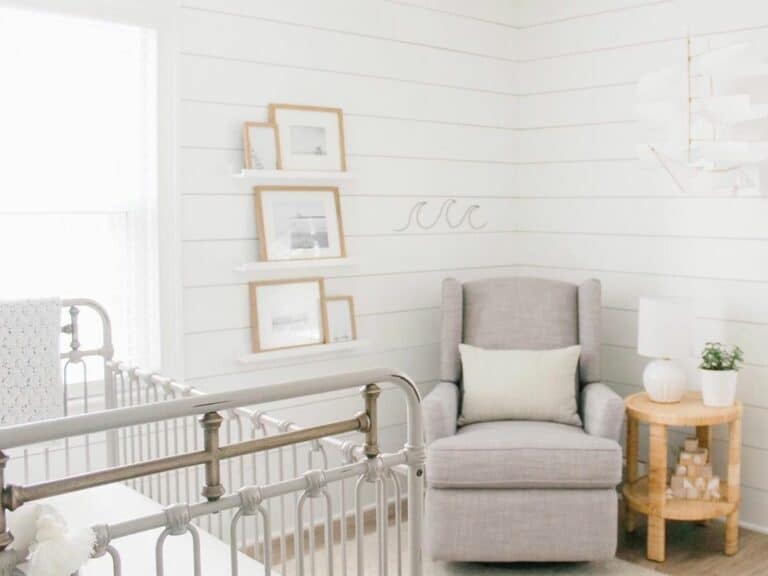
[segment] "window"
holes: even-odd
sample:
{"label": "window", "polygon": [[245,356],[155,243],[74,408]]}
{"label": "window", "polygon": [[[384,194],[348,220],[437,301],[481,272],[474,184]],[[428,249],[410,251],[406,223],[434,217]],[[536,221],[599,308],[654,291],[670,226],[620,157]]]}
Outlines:
{"label": "window", "polygon": [[157,53],[155,31],[139,27],[63,15],[0,7],[0,67],[2,74],[0,100],[0,298],[50,296],[94,298],[107,308],[113,323],[113,333],[118,356],[150,367],[159,363],[157,203]]}

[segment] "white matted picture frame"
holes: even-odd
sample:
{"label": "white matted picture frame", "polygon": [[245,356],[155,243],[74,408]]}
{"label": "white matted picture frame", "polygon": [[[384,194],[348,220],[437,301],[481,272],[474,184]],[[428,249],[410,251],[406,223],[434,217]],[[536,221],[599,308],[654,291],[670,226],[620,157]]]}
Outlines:
{"label": "white matted picture frame", "polygon": [[330,296],[326,297],[326,313],[328,330],[327,337],[327,343],[333,343],[353,341],[357,339],[357,333],[353,297],[348,295],[341,296]]}
{"label": "white matted picture frame", "polygon": [[306,260],[322,258],[346,258],[346,250],[338,187],[290,186],[259,186],[254,188],[256,218],[259,241],[259,256],[262,261]]}
{"label": "white matted picture frame", "polygon": [[301,279],[277,280],[249,283],[252,339],[252,349],[254,353],[324,344],[327,340],[327,323],[324,282],[322,278],[305,278]]}
{"label": "white matted picture frame", "polygon": [[278,169],[289,170],[334,171],[346,171],[346,163],[345,142],[342,110],[337,108],[284,104],[269,104],[269,118],[271,123],[277,125],[278,141]]}
{"label": "white matted picture frame", "polygon": [[243,127],[244,161],[245,169],[254,170],[258,169],[269,170],[277,170],[280,163],[279,156],[280,152],[278,131],[274,124],[261,122],[245,122]]}

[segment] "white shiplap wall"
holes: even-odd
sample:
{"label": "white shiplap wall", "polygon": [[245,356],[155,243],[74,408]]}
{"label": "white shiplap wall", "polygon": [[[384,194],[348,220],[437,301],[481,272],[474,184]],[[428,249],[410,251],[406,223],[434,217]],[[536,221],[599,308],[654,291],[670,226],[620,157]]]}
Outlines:
{"label": "white shiplap wall", "polygon": [[[742,520],[768,528],[768,234],[768,199],[714,197],[701,189],[682,195],[663,171],[638,167],[634,147],[640,140],[633,118],[635,83],[640,76],[684,55],[684,25],[696,36],[723,42],[744,38],[767,39],[768,13],[762,2],[745,0],[688,2],[680,9],[667,0],[521,0],[512,4],[501,0],[263,0],[184,0],[180,13],[179,93],[180,97],[179,178],[182,206],[185,372],[191,383],[216,390],[381,365],[405,370],[426,387],[437,378],[439,283],[448,274],[464,279],[495,275],[528,274],[578,281],[595,275],[604,285],[604,375],[622,394],[638,390],[644,361],[634,353],[638,295],[692,296],[698,309],[697,340],[721,339],[742,344],[749,361],[741,375],[740,395],[745,404]],[[374,342],[371,350],[359,356],[259,370],[238,364],[237,357],[249,349],[247,290],[231,269],[257,255],[250,185],[230,176],[241,167],[240,123],[265,118],[267,103],[279,101],[343,107],[345,113],[349,166],[357,180],[342,187],[342,206],[350,253],[359,259],[359,268],[328,280],[328,292],[355,296],[360,334]],[[485,228],[478,232],[439,225],[427,232],[396,233],[414,202],[428,198],[434,208],[449,197],[464,205],[478,203]],[[360,406],[355,393],[347,393],[281,410],[299,422],[313,422]],[[388,443],[402,439],[404,409],[393,392],[386,392],[384,415]]]}
{"label": "white shiplap wall", "polygon": [[[718,197],[697,186],[682,194],[661,170],[641,167],[635,159],[635,145],[641,142],[632,114],[636,80],[643,74],[685,57],[685,26],[689,27],[695,43],[721,45],[741,40],[768,41],[768,8],[764,2],[746,0],[682,2],[656,1],[589,1],[572,3],[555,0],[523,0],[518,6],[520,121],[533,128],[524,138],[547,149],[525,179],[510,181],[509,192],[519,198],[523,231],[517,236],[521,260],[532,264],[526,271],[539,275],[578,281],[591,275],[602,279],[604,291],[604,376],[622,395],[639,391],[645,360],[635,355],[637,298],[642,295],[688,297],[694,300],[697,314],[695,338],[699,346],[709,339],[741,344],[748,362],[740,376],[739,396],[745,404],[743,460],[743,523],[768,530],[768,197]],[[725,436],[721,430],[715,450],[722,456]],[[695,361],[690,361],[691,381],[696,385]],[[564,141],[575,144],[570,150],[564,149]]]}
{"label": "white shiplap wall", "polygon": [[[183,0],[179,16],[179,178],[182,206],[185,378],[191,383],[212,391],[385,365],[406,372],[426,387],[437,378],[440,280],[447,275],[466,277],[505,271],[520,258],[516,230],[521,224],[507,185],[519,168],[509,160],[522,152],[514,125],[514,49],[509,27],[399,2],[335,0]],[[234,266],[256,259],[257,241],[251,185],[231,176],[242,167],[241,126],[243,121],[265,119],[269,102],[290,102],[344,108],[349,168],[356,180],[340,187],[348,250],[359,262],[358,268],[327,279],[327,293],[354,295],[360,336],[373,342],[365,354],[324,361],[300,361],[288,366],[266,369],[240,365],[236,359],[250,350],[247,285],[233,273]],[[428,233],[392,232],[404,224],[414,202],[430,198],[436,207],[448,197],[456,197],[462,206],[482,204],[476,221],[488,220],[482,234],[439,225]],[[351,391],[277,410],[300,423],[320,422],[361,409],[358,393]],[[384,394],[385,443],[403,440],[404,407],[393,390]],[[494,6],[486,5],[486,17],[494,13]]]}

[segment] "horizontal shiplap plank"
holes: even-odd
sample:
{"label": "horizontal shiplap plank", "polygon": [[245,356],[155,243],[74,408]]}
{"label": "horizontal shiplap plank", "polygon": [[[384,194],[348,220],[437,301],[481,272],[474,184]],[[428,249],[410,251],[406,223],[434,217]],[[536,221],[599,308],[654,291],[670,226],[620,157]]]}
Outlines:
{"label": "horizontal shiplap plank", "polygon": [[[521,132],[484,127],[460,125],[428,124],[417,121],[374,117],[348,116],[345,120],[345,133],[348,153],[352,155],[400,156],[422,158],[453,158],[473,161],[520,162],[582,160],[623,157],[634,157],[637,140],[634,126],[606,124],[594,126],[573,126]],[[180,143],[187,147],[212,147],[228,149],[242,149],[241,135],[242,123],[248,120],[266,120],[266,112],[262,107],[238,106],[183,101],[180,108],[181,120]]]}
{"label": "horizontal shiplap plank", "polygon": [[[400,273],[407,270],[420,271],[501,266],[515,265],[584,268],[621,272],[634,272],[691,277],[728,279],[768,283],[768,267],[764,266],[767,244],[759,240],[733,240],[726,242],[717,239],[667,238],[582,234],[527,233],[490,233],[438,235],[397,235],[347,238],[348,254],[360,262],[354,274],[363,275]],[[186,287],[203,285],[234,284],[241,281],[234,272],[235,267],[257,259],[257,246],[254,240],[186,242],[183,248],[183,280]]]}
{"label": "horizontal shiplap plank", "polygon": [[686,41],[682,38],[662,42],[630,46],[622,49],[574,54],[544,61],[535,61],[519,64],[518,72],[520,80],[519,93],[536,93],[550,91],[578,89],[590,86],[598,86],[622,83],[634,83],[645,74],[676,64],[684,65],[686,56]]}
{"label": "horizontal shiplap plank", "polygon": [[[184,54],[180,59],[180,93],[183,99],[260,106],[273,102],[283,102],[321,106],[340,107],[348,114],[363,114],[447,122],[496,126],[513,126],[516,118],[515,98],[507,95],[461,90],[447,87],[409,83],[316,70],[301,70],[263,63],[226,60]],[[379,97],[385,92],[386,98]]]}
{"label": "horizontal shiplap plank", "polygon": [[687,236],[705,238],[755,238],[768,239],[768,205],[763,198],[659,198],[637,198],[627,199],[619,197],[606,198],[570,199],[521,199],[512,206],[521,213],[519,229],[539,232],[592,233],[667,236]]}
{"label": "horizontal shiplap plank", "polygon": [[[200,376],[239,371],[253,371],[255,366],[239,363],[238,358],[251,353],[251,337],[250,324],[246,315],[246,323],[235,329],[192,334],[185,336],[186,364],[186,374],[192,378]],[[436,344],[439,339],[439,311],[431,310],[413,311],[381,315],[357,317],[358,337],[369,340],[373,350],[401,349],[407,347],[420,347]]]}
{"label": "horizontal shiplap plank", "polygon": [[[657,42],[676,37],[683,37],[689,33],[695,38],[768,24],[768,16],[762,4],[753,0],[732,0],[725,11],[718,1],[702,1],[686,4],[670,1],[649,0],[645,2],[637,1],[622,8],[612,6],[611,10],[602,10],[583,17],[561,18],[557,16],[563,9],[548,10],[547,2],[538,7],[540,19],[550,23],[523,30],[519,34],[519,42],[522,48],[522,59],[545,59],[575,52],[615,49],[628,45]],[[590,11],[578,9],[579,14],[589,14]]]}
{"label": "horizontal shiplap plank", "polygon": [[514,4],[515,23],[522,29],[543,28],[545,29],[555,23],[577,19],[582,20],[590,20],[599,14],[636,9],[639,6],[644,6],[651,3],[658,3],[659,0],[579,0],[579,2],[564,2],[560,0],[517,0]]}
{"label": "horizontal shiplap plank", "polygon": [[516,64],[463,53],[409,44],[396,43],[371,37],[357,36],[302,26],[292,26],[264,20],[242,18],[235,15],[188,10],[183,10],[180,19],[181,52],[187,54],[200,54],[232,59],[266,62],[303,68],[333,70],[354,74],[391,78],[422,83],[444,84],[474,89],[501,91],[513,91],[516,76],[513,72]]}
{"label": "horizontal shiplap plank", "polygon": [[311,0],[262,0],[255,2],[248,0],[183,0],[183,8],[226,13],[247,18],[254,18],[300,26],[337,31],[355,36],[380,38],[398,42],[437,47],[453,51],[462,51],[498,57],[510,57],[514,54],[513,39],[505,29],[480,21],[462,20],[445,13],[414,10],[394,3],[384,2],[351,2],[347,0],[327,0],[321,3]]}
{"label": "horizontal shiplap plank", "polygon": [[[349,115],[373,115],[459,124],[469,124],[513,128],[528,128],[540,126],[591,123],[633,119],[636,88],[634,84],[524,97],[454,89],[448,87],[414,84],[314,70],[298,70],[270,64],[225,60],[187,54],[180,59],[181,97],[188,100],[259,106],[272,102],[283,102],[340,107]],[[380,93],[386,93],[388,98],[379,98]]]}
{"label": "horizontal shiplap plank", "polygon": [[[199,384],[206,390],[228,390],[296,380],[383,367],[403,372],[416,381],[425,382],[437,379],[439,347],[435,345],[368,352],[352,356],[350,355],[322,361],[304,362],[273,368],[257,368],[237,363],[237,357],[241,350],[248,350],[248,342],[241,340],[238,349],[229,350],[231,356],[225,357],[218,351],[216,362],[193,358],[193,354],[205,354],[209,351],[194,347],[186,349],[187,367],[191,374],[187,380],[197,386]],[[196,342],[203,342],[203,337]]]}
{"label": "horizontal shiplap plank", "polygon": [[[602,284],[604,306],[616,308],[635,309],[639,298],[648,295],[671,298],[687,298],[692,300],[697,315],[709,321],[723,320],[726,326],[733,322],[768,324],[768,302],[764,297],[765,288],[762,284],[609,272],[537,267],[510,266],[489,269],[475,268],[421,272],[416,271],[384,276],[361,276],[326,278],[326,289],[329,294],[348,294],[354,296],[356,312],[361,315],[390,313],[428,308],[439,308],[441,296],[440,285],[443,278],[454,277],[463,282],[487,278],[519,275],[549,278],[578,284],[589,278],[598,277]],[[242,280],[241,284],[187,288],[184,294],[184,320],[186,333],[244,327],[249,320],[247,286]]]}
{"label": "horizontal shiplap plank", "polygon": [[768,323],[768,301],[763,297],[765,286],[759,283],[700,278],[688,278],[675,275],[639,274],[607,271],[598,267],[594,269],[549,268],[544,266],[516,268],[518,274],[552,278],[570,282],[579,283],[589,278],[600,278],[602,285],[602,300],[604,305],[616,308],[635,309],[639,298],[645,296],[692,300],[697,316],[744,322]]}
{"label": "horizontal shiplap plank", "polygon": [[[503,264],[506,258],[498,253],[509,254],[509,264],[513,256],[513,237],[508,234],[485,234],[481,235],[444,235],[368,237],[348,238],[346,243],[348,254],[360,263],[354,273],[358,275],[382,274],[409,271],[462,268],[470,262],[479,267]],[[189,286],[241,283],[242,279],[234,272],[234,268],[243,263],[257,260],[257,246],[254,240],[236,241],[186,242],[183,249],[184,285]]]}
{"label": "horizontal shiplap plank", "polygon": [[[680,195],[679,191],[667,174],[660,169],[640,166],[636,160],[575,162],[555,164],[516,164],[514,160],[503,163],[456,161],[439,159],[374,157],[353,156],[348,158],[348,168],[356,178],[344,186],[345,194],[433,196],[530,196],[563,197],[586,196],[610,197],[615,196],[657,196]],[[182,148],[180,152],[180,176],[179,187],[182,194],[252,194],[252,184],[245,179],[236,179],[231,176],[243,168],[242,150],[231,150]]]}
{"label": "horizontal shiplap plank", "polygon": [[[762,436],[754,435],[758,432],[752,429],[748,435],[746,428],[743,435],[745,443],[768,448],[768,420],[766,410],[768,406],[768,400],[765,396],[764,391],[765,382],[768,377],[768,367],[748,365],[743,367],[739,374],[739,383],[737,391],[737,397],[748,406],[756,411],[756,417],[750,420],[750,425],[761,426]],[[643,370],[650,359],[639,356],[634,348],[630,348],[605,345],[602,352],[603,379],[607,381],[627,385],[641,387]],[[695,358],[681,364],[686,368],[689,389],[700,389],[700,380],[697,368],[698,364]],[[759,423],[764,420],[764,424]]]}
{"label": "horizontal shiplap plank", "polygon": [[[440,303],[442,279],[449,276],[455,277],[463,281],[475,280],[483,277],[511,275],[515,272],[515,268],[504,268],[489,270],[466,268],[459,270],[428,272],[407,272],[397,275],[381,276],[325,278],[326,292],[330,295],[353,295],[356,313],[360,315],[376,315],[414,310],[437,309]],[[249,304],[246,284],[189,288],[185,290],[184,305],[185,331],[189,333],[244,327],[249,321]]]}
{"label": "horizontal shiplap plank", "polygon": [[636,116],[635,112],[637,87],[633,81],[616,85],[610,84],[606,86],[591,87],[565,92],[544,93],[514,97],[512,104],[516,121],[514,125],[519,128],[533,128],[547,126],[625,121],[633,120]]}
{"label": "horizontal shiplap plank", "polygon": [[590,17],[557,19],[554,14],[550,14],[551,23],[545,26],[537,26],[520,32],[520,41],[524,48],[523,58],[536,60],[574,52],[584,52],[607,49],[613,47],[661,41],[671,38],[682,37],[684,24],[682,12],[675,2],[657,2],[651,3],[635,2],[631,9],[629,5],[622,10],[605,10],[594,13]]}
{"label": "horizontal shiplap plank", "polygon": [[[471,216],[472,224],[464,216],[473,205],[478,205],[478,201],[472,200],[436,198],[421,209],[419,221],[426,225],[434,225],[427,230],[418,226],[412,210],[418,200],[407,197],[381,198],[372,196],[358,197],[345,197],[342,190],[341,207],[345,237],[350,237],[392,233],[403,229],[402,234],[423,233],[469,232],[473,230],[472,226],[481,227],[485,232],[514,230],[523,223],[515,200],[489,199],[483,200]],[[239,239],[254,239],[258,237],[255,215],[255,199],[251,196],[206,196],[185,197],[182,204],[183,240]],[[217,218],[211,218],[210,214],[217,214]]]}
{"label": "horizontal shiplap plank", "polygon": [[504,0],[386,0],[400,5],[427,10],[431,12],[452,14],[456,17],[472,20],[480,20],[496,24],[513,30],[518,24],[518,15],[517,2],[511,2]]}
{"label": "horizontal shiplap plank", "polygon": [[[692,327],[690,354],[696,358],[706,342],[718,341],[733,345],[739,345],[744,351],[746,362],[752,365],[760,365],[768,368],[768,323],[729,322],[717,319],[703,318],[696,318]],[[636,310],[612,309],[603,310],[602,324],[603,328],[603,341],[611,344],[633,348],[637,347],[637,331],[638,319]]]}
{"label": "horizontal shiplap plank", "polygon": [[[768,203],[761,198],[661,199],[656,200],[611,198],[560,199],[492,198],[473,200],[453,199],[453,205],[444,205],[450,199],[436,198],[422,209],[420,221],[427,225],[436,224],[427,230],[416,225],[411,211],[417,200],[407,197],[345,197],[343,188],[341,204],[345,233],[349,236],[388,234],[410,225],[403,233],[445,233],[450,231],[465,232],[474,229],[466,222],[453,230],[444,214],[444,207],[452,225],[456,225],[471,205],[479,205],[473,216],[473,224],[486,232],[522,230],[536,232],[655,235],[713,238],[768,238]],[[250,195],[206,196],[184,197],[182,207],[182,235],[184,240],[252,239],[257,237],[254,210],[254,198]]]}

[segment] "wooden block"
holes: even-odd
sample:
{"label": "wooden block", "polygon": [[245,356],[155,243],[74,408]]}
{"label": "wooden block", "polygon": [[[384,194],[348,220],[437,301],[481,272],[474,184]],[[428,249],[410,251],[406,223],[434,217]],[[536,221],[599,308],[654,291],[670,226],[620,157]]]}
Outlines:
{"label": "wooden block", "polygon": [[675,470],[675,475],[681,476],[685,476],[687,473],[687,466],[682,464],[678,464]]}
{"label": "wooden block", "polygon": [[696,477],[693,483],[696,488],[701,492],[701,491],[705,491],[707,488],[707,481],[702,477]]}
{"label": "wooden block", "polygon": [[703,448],[696,452],[692,453],[692,462],[697,465],[705,465],[708,461],[708,453],[707,449]]}
{"label": "wooden block", "polygon": [[692,463],[693,457],[693,453],[685,451],[681,451],[681,452],[679,456],[679,463],[682,464],[686,465],[690,463]]}
{"label": "wooden block", "polygon": [[713,477],[713,473],[712,464],[705,464],[697,467],[700,476],[708,479]]}
{"label": "wooden block", "polygon": [[686,499],[694,500],[700,498],[700,491],[695,487],[689,487],[691,488],[686,488]]}
{"label": "wooden block", "polygon": [[690,437],[685,439],[684,444],[684,451],[689,452],[695,452],[699,449],[699,445],[698,438],[694,437]]}
{"label": "wooden block", "polygon": [[670,488],[675,498],[684,499],[686,494],[684,484],[684,476],[675,475],[670,478]]}
{"label": "wooden block", "polygon": [[706,489],[712,499],[721,499],[720,488],[720,479],[716,476],[711,477],[713,478],[708,479]]}
{"label": "wooden block", "polygon": [[691,463],[686,466],[686,475],[691,478],[694,478],[699,476],[699,466],[695,464]]}

